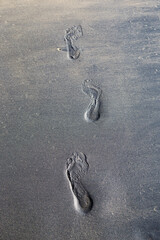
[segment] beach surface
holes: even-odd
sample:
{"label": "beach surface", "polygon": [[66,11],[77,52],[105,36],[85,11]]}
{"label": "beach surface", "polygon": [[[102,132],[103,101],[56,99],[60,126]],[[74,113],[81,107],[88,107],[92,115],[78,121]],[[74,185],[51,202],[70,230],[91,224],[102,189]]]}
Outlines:
{"label": "beach surface", "polygon": [[[91,0],[53,0],[40,1],[36,0],[0,0],[0,7],[0,179],[0,240],[104,240],[160,240],[160,6],[159,1],[125,0]],[[66,170],[66,162],[75,152],[82,153],[86,158],[86,172],[83,176],[79,174],[79,180],[93,201],[93,205],[89,212],[82,214],[77,211],[74,205],[74,200],[75,172],[71,172],[74,183],[70,188]],[[90,102],[90,97],[83,92],[82,85],[88,79],[93,81],[96,86],[102,91],[101,97],[100,116],[97,121],[87,122],[84,117],[85,112]],[[68,59],[66,51],[57,51],[67,47],[64,40],[65,30],[75,25],[82,25],[83,35],[74,42],[80,52],[80,56],[74,60]]]}

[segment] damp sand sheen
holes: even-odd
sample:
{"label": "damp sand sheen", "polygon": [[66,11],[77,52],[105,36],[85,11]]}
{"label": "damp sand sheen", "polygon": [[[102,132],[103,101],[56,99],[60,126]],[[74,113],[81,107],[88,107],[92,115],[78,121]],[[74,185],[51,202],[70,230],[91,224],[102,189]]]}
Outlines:
{"label": "damp sand sheen", "polygon": [[97,121],[100,117],[100,100],[102,92],[102,90],[93,83],[92,80],[85,80],[82,85],[82,91],[90,97],[90,102],[84,114],[84,119],[88,122],[93,122]]}
{"label": "damp sand sheen", "polygon": [[66,164],[66,176],[69,183],[74,202],[74,206],[77,212],[82,213],[88,213],[92,208],[93,203],[91,198],[88,192],[84,187],[81,182],[81,180],[87,172],[89,167],[86,156],[83,153],[79,152],[74,152],[71,156],[71,157],[67,159]]}

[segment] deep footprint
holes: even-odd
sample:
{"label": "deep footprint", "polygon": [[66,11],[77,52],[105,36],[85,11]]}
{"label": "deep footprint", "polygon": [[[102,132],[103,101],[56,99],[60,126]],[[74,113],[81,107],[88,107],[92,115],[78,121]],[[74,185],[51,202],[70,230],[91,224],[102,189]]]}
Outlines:
{"label": "deep footprint", "polygon": [[74,201],[74,205],[76,210],[81,213],[88,213],[92,208],[92,204],[93,206],[92,200],[89,194],[86,190],[82,184],[80,180],[86,173],[88,170],[89,166],[87,162],[86,156],[82,153],[79,152],[79,153],[76,152],[72,154],[72,155],[68,160],[67,158],[66,167],[66,172],[67,178],[69,182],[72,194],[73,194]]}
{"label": "deep footprint", "polygon": [[76,59],[80,56],[80,52],[78,48],[74,45],[74,40],[76,40],[83,35],[83,33],[81,25],[77,25],[79,26],[74,26],[70,28],[68,28],[65,32],[64,41],[65,39],[67,50],[69,60],[70,59]]}
{"label": "deep footprint", "polygon": [[97,121],[100,117],[100,99],[102,92],[103,91],[96,86],[95,86],[91,80],[85,80],[83,84],[82,83],[82,88],[83,92],[89,96],[91,101],[87,108],[85,112],[84,117],[87,122],[92,122]]}

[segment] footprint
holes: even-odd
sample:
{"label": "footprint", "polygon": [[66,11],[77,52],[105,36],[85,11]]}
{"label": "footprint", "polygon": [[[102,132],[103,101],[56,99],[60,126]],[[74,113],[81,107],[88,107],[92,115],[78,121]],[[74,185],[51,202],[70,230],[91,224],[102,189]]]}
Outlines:
{"label": "footprint", "polygon": [[83,84],[82,83],[82,88],[83,92],[89,96],[91,100],[89,105],[88,106],[84,115],[85,120],[89,122],[93,122],[98,120],[100,117],[100,99],[102,92],[103,91],[96,86],[95,86],[91,80],[85,80]]}
{"label": "footprint", "polygon": [[74,26],[70,28],[68,28],[65,32],[64,40],[66,41],[66,44],[68,56],[69,59],[76,59],[80,56],[80,52],[78,48],[74,45],[74,40],[76,40],[83,35],[83,33],[81,25],[77,25],[79,26]]}
{"label": "footprint", "polygon": [[84,187],[81,182],[81,178],[85,175],[88,170],[89,166],[85,155],[84,154],[79,152],[76,152],[72,154],[72,155],[66,162],[66,172],[67,178],[69,182],[72,194],[73,194],[74,201],[74,205],[76,210],[81,213],[88,213],[92,208],[92,204],[93,206],[92,200],[89,194]]}

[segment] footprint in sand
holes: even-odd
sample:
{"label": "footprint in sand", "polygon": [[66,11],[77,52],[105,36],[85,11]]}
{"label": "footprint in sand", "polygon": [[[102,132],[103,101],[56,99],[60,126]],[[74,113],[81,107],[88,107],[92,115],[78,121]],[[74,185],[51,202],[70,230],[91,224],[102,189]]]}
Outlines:
{"label": "footprint in sand", "polygon": [[75,209],[79,212],[82,213],[88,213],[92,208],[92,204],[93,206],[92,200],[89,194],[84,187],[81,182],[81,178],[85,175],[88,170],[89,167],[86,156],[82,153],[80,152],[76,152],[72,154],[72,155],[66,162],[66,175],[69,182],[71,191],[73,195]]}
{"label": "footprint in sand", "polygon": [[64,39],[66,43],[68,58],[71,59],[76,59],[80,56],[80,52],[78,48],[74,45],[74,40],[79,40],[77,39],[83,35],[83,33],[81,25],[77,25],[79,26],[74,26],[70,28],[66,29]]}
{"label": "footprint in sand", "polygon": [[84,115],[85,120],[89,122],[93,122],[98,120],[100,117],[100,99],[102,92],[103,91],[96,86],[95,86],[91,80],[85,80],[82,85],[82,89],[84,93],[88,95],[90,98],[90,104],[88,106]]}

